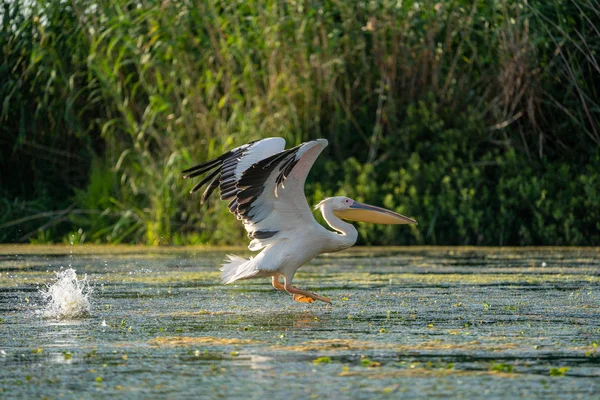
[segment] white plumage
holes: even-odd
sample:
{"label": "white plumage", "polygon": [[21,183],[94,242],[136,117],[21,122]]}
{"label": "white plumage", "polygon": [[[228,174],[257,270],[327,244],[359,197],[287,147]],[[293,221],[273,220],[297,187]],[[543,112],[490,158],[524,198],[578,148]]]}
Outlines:
{"label": "white plumage", "polygon": [[[353,245],[357,239],[357,231],[351,224],[344,222],[340,218],[380,223],[416,223],[416,221],[390,211],[356,202],[346,197],[335,197],[326,199],[317,205],[327,222],[336,232],[325,229],[315,219],[307,203],[304,192],[305,179],[316,159],[327,145],[327,139],[318,139],[284,151],[285,141],[281,138],[267,138],[238,147],[213,160],[184,171],[185,179],[208,173],[206,178],[194,187],[192,192],[209,183],[201,199],[203,203],[218,186],[221,194],[221,199],[230,201],[229,208],[243,223],[251,241],[248,247],[253,251],[263,250],[257,255],[248,259],[229,254],[221,269],[223,283],[228,284],[244,278],[272,277],[272,285],[279,290],[284,290],[294,295],[295,300],[302,302],[324,301],[330,303],[330,299],[292,287],[293,276],[300,267],[321,253],[343,250]],[[279,283],[278,276],[283,276],[285,284]]]}

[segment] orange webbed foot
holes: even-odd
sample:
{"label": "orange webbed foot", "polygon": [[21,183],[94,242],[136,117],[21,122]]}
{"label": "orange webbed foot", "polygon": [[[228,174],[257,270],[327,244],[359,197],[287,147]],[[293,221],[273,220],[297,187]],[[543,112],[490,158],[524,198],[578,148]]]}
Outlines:
{"label": "orange webbed foot", "polygon": [[293,300],[302,303],[314,303],[315,301],[316,300],[311,297],[310,297],[300,294],[296,294],[293,296]]}

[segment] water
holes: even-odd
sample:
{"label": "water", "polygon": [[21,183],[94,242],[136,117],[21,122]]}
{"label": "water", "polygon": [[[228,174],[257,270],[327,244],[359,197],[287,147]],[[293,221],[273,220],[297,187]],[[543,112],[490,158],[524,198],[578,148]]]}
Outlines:
{"label": "water", "polygon": [[82,279],[78,278],[74,269],[68,268],[69,269],[56,271],[56,277],[54,282],[48,285],[46,289],[41,289],[40,294],[44,301],[45,307],[42,313],[46,318],[55,319],[75,319],[88,317],[90,314],[90,297],[92,293],[86,274]]}
{"label": "water", "polygon": [[[229,286],[220,286],[218,267],[226,252],[195,249],[157,249],[122,247],[74,247],[72,256],[68,247],[0,247],[0,398],[196,397],[219,398],[432,398],[600,398],[600,251],[596,249],[543,249],[405,248],[359,249],[319,258],[298,272],[295,284],[331,298],[334,305],[294,303],[289,295],[274,291],[266,279]],[[78,293],[89,302],[89,317],[67,318],[59,313],[43,315],[51,303],[43,294],[47,285],[69,284],[60,293]],[[86,275],[94,290],[90,295],[83,280]]]}

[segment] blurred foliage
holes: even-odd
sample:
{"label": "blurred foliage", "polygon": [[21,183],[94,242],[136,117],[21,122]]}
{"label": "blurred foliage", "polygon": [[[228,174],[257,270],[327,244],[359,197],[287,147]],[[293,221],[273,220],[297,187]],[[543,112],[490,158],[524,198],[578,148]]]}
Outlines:
{"label": "blurred foliage", "polygon": [[322,136],[331,142],[310,175],[306,195],[313,204],[325,196],[344,194],[374,204],[379,204],[418,219],[420,225],[400,228],[359,224],[362,244],[546,244],[587,245],[600,243],[600,69],[597,58],[600,47],[600,7],[595,0],[550,1],[546,2],[473,0],[343,2],[339,1],[255,1],[2,0],[0,40],[0,241],[75,242],[170,244],[240,244],[246,233],[221,202],[213,200],[201,208],[198,197],[189,196],[190,182],[182,181],[180,171],[255,138],[283,136],[290,146]]}

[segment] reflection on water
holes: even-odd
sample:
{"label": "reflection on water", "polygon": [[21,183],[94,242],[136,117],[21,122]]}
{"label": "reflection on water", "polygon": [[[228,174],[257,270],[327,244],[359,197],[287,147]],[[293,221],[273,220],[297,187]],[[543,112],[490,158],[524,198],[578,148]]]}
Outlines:
{"label": "reflection on water", "polygon": [[[0,256],[0,398],[117,397],[223,397],[248,399],[285,396],[289,398],[378,398],[384,396],[420,398],[443,397],[508,397],[545,398],[557,396],[591,398],[600,392],[600,255],[597,249],[539,249],[411,248],[359,249],[319,258],[300,270],[295,280],[299,286],[332,298],[334,305],[294,303],[289,295],[273,290],[267,279],[221,287],[217,270],[225,252],[196,249],[171,249],[74,247],[74,249],[18,247]],[[61,320],[42,317],[49,303],[52,316]],[[96,288],[90,306],[90,283]],[[38,288],[50,285],[46,292]]]}

